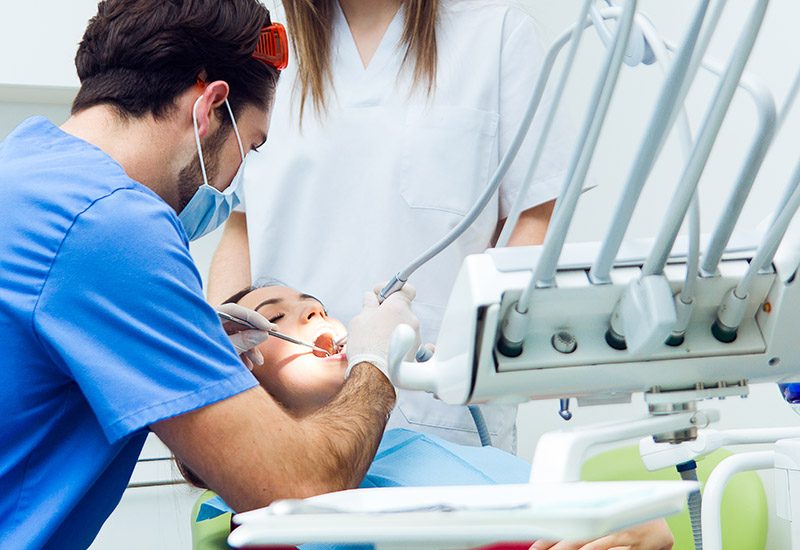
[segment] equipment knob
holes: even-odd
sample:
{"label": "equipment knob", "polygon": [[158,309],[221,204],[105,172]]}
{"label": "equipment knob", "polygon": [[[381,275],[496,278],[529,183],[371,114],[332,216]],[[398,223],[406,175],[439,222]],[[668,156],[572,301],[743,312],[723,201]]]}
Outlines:
{"label": "equipment knob", "polygon": [[566,331],[560,331],[552,335],[551,341],[552,345],[556,351],[565,354],[573,353],[577,348],[578,343],[574,335]]}

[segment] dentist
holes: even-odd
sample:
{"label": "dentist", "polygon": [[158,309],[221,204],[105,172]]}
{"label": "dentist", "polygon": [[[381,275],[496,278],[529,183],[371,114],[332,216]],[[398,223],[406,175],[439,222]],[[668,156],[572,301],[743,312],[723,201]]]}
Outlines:
{"label": "dentist", "polygon": [[371,461],[396,395],[384,373],[389,334],[398,323],[417,324],[409,306],[414,290],[399,293],[379,306],[373,292],[366,295],[364,308],[349,326],[348,352],[353,369],[341,392],[322,410],[301,420],[293,418],[261,388],[236,354],[248,348],[240,338],[235,350],[203,296],[200,278],[189,253],[189,242],[222,224],[237,204],[238,176],[246,153],[265,143],[278,71],[286,64],[286,35],[257,0],[185,0],[181,2],[105,0],[90,21],[75,57],[81,84],[69,119],[60,128],[38,116],[22,123],[0,145],[0,326],[4,347],[0,362],[0,397],[5,411],[0,431],[0,532],[4,548],[87,548],[122,495],[148,432],[154,430],[176,455],[238,510],[262,506],[277,498],[297,498],[358,485]]}

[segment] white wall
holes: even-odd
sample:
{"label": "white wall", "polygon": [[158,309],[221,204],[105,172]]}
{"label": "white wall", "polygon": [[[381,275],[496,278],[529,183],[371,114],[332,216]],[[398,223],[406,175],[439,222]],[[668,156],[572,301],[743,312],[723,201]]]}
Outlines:
{"label": "white wall", "polygon": [[[34,2],[3,2],[4,15],[0,20],[0,123],[0,139],[29,114],[42,113],[59,123],[68,115],[69,89],[77,84],[71,59],[86,22],[95,10],[95,0],[42,0]],[[570,236],[571,241],[592,240],[607,226],[635,146],[642,136],[643,123],[649,116],[659,77],[655,67],[631,69],[624,68],[618,91],[612,103],[609,126],[603,133],[590,175],[601,186],[583,197]],[[800,50],[797,43],[796,21],[800,18],[800,3],[795,0],[773,0],[748,69],[771,89],[780,105],[800,64]],[[701,199],[704,231],[709,231],[720,212],[726,193],[748,146],[754,123],[752,105],[745,99],[735,99],[731,117],[725,125],[701,184]],[[751,229],[770,212],[797,157],[796,145],[800,138],[800,107],[793,111],[759,177],[739,228]],[[798,420],[780,400],[773,385],[753,387],[751,399],[709,403],[722,411],[721,427],[792,425]],[[678,178],[682,159],[674,140],[669,142],[644,195],[629,232],[634,237],[655,235],[658,220]],[[521,408],[519,449],[522,456],[531,458],[539,434],[564,425],[557,414],[557,402],[531,402]],[[593,80],[593,68],[599,64],[602,52],[594,35],[589,31],[580,54],[578,75],[564,102],[577,124],[585,114],[581,107]],[[640,5],[666,37],[678,42],[695,3],[688,0],[640,0]],[[549,39],[568,26],[578,11],[578,0],[519,0],[538,20]],[[752,5],[751,0],[730,2],[723,20],[723,30],[711,45],[711,55],[724,60],[730,50],[732,38]],[[645,413],[641,396],[635,396],[633,404],[575,409],[574,425],[610,419],[621,419]],[[705,75],[689,96],[689,110],[696,126],[699,121],[714,81]],[[205,278],[218,232],[192,244],[192,251]],[[770,547],[780,548],[783,543],[778,541]]]}
{"label": "white wall", "polygon": [[49,86],[78,86],[78,81],[73,62],[77,47],[89,19],[97,10],[97,2],[93,0],[35,0],[23,2],[3,0],[2,5],[3,15],[0,19],[0,44],[2,48],[0,56],[0,84],[31,84]]}

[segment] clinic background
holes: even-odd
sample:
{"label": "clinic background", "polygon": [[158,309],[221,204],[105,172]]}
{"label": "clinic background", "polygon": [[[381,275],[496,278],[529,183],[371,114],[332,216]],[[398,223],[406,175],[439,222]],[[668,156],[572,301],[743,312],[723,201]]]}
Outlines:
{"label": "clinic background", "polygon": [[[72,60],[86,23],[96,10],[96,0],[38,0],[34,2],[4,2],[0,30],[0,140],[31,114],[45,115],[58,125],[68,117],[71,100],[79,84]],[[598,187],[584,194],[568,238],[572,241],[593,241],[606,229],[634,150],[640,139],[661,77],[656,66],[624,68],[590,173]],[[136,539],[123,538],[131,529],[129,518],[153,517],[158,526],[148,525],[175,543],[163,547],[189,547],[189,509],[195,493],[183,486],[164,498],[140,502],[147,489],[129,490],[122,502],[130,509],[115,511],[93,548],[148,547],[143,530],[136,530]],[[796,25],[800,17],[800,3],[795,0],[773,0],[747,69],[767,84],[780,108],[800,64]],[[736,98],[700,184],[703,231],[708,232],[719,215],[733,177],[738,170],[755,126],[754,109],[743,93]],[[758,176],[751,200],[740,219],[739,230],[752,231],[770,213],[788,179],[800,141],[800,106],[795,106]],[[796,425],[800,420],[780,399],[776,387],[769,385],[753,386],[749,400],[734,399],[712,404],[722,412],[718,428]],[[682,158],[676,139],[671,138],[662,154],[631,225],[628,237],[651,237],[680,174]],[[588,32],[581,46],[577,68],[562,104],[577,127],[584,115],[583,106],[604,52],[593,30]],[[563,426],[556,401],[541,401],[521,406],[518,420],[520,456],[531,459],[539,434]],[[534,15],[548,41],[572,24],[579,8],[579,0],[519,0],[513,2]],[[639,8],[650,17],[662,35],[677,44],[681,39],[693,4],[690,0],[640,0]],[[737,0],[729,4],[709,51],[711,56],[726,62],[733,36],[749,11],[753,0]],[[640,395],[634,395],[632,404],[583,407],[573,405],[573,424],[578,425],[643,415],[646,410]],[[706,101],[716,80],[703,72],[687,101],[689,115],[695,129],[701,121]],[[192,253],[205,280],[212,254],[221,234],[220,230],[192,243]],[[782,548],[783,534],[773,529],[770,533],[769,548]],[[155,442],[148,442],[145,452],[164,454]],[[771,492],[771,473],[762,475],[769,496]],[[409,258],[398,258],[399,270]],[[125,291],[124,281],[120,281],[120,293]],[[420,243],[421,251],[430,243]],[[271,8],[274,0],[264,1]]]}

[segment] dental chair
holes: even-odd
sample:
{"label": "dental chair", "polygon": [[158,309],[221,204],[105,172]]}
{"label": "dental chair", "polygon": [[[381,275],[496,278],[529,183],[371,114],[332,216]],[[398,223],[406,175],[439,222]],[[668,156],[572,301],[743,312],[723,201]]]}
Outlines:
{"label": "dental chair", "polygon": [[[768,522],[768,509],[765,492],[760,478],[754,471],[736,475],[728,485],[724,494],[721,512],[723,549],[728,550],[761,550],[765,548]],[[606,451],[588,459],[583,465],[581,477],[586,481],[651,481],[672,480],[677,481],[681,479],[675,468],[665,468],[651,472],[644,467],[638,446],[634,445]],[[688,509],[680,514],[666,518],[675,540],[673,550],[691,550],[695,549]],[[697,477],[703,484],[716,466],[732,452],[720,449],[697,461]]]}

